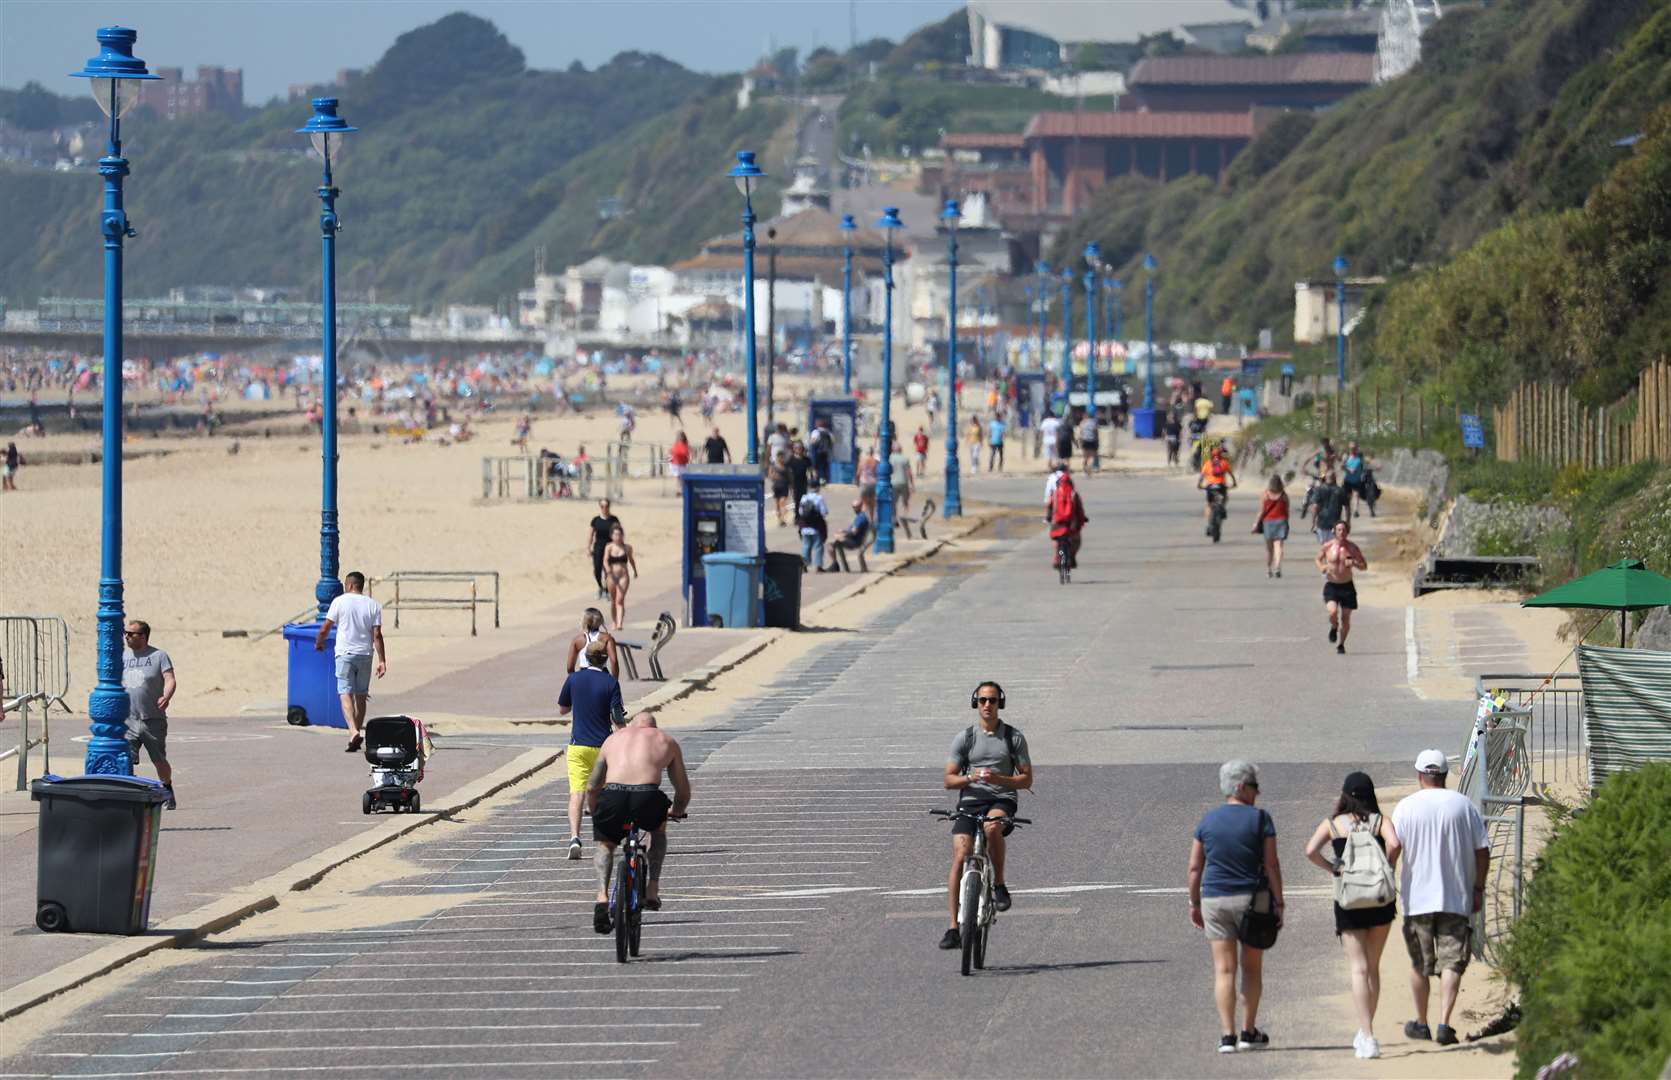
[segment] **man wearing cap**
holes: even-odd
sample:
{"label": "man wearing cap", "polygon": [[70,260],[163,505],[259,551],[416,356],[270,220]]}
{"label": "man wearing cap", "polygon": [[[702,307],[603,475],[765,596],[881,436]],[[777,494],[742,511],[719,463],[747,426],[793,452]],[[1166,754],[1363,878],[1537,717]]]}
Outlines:
{"label": "man wearing cap", "polygon": [[[1411,986],[1417,1018],[1405,1024],[1405,1037],[1416,1040],[1432,1039],[1443,1046],[1457,1043],[1457,1036],[1449,1021],[1469,958],[1471,915],[1481,909],[1489,862],[1489,845],[1483,818],[1467,797],[1445,788],[1449,765],[1442,750],[1422,750],[1415,762],[1420,791],[1400,801],[1391,820],[1403,852],[1400,887],[1404,912],[1403,933],[1412,965]],[[1436,974],[1441,978],[1440,1019],[1435,1033],[1428,1028],[1429,979]]]}

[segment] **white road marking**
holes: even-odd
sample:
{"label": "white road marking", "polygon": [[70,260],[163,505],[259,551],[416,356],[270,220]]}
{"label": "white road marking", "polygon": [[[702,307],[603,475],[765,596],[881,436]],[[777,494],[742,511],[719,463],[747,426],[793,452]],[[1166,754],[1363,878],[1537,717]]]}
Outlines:
{"label": "white road marking", "polygon": [[[202,1069],[162,1069],[139,1072],[106,1072],[76,1074],[82,1080],[118,1080],[122,1078],[143,1078],[165,1076],[217,1076],[282,1072],[287,1073],[309,1073],[343,1071],[389,1070],[389,1066],[381,1062],[374,1064],[311,1066],[268,1066]],[[612,1059],[572,1060],[561,1062],[526,1062],[412,1063],[399,1065],[400,1070],[530,1067],[558,1067],[612,1065],[641,1065],[656,1064],[660,1059]],[[0,1080],[28,1080],[41,1077],[49,1080],[58,1074],[11,1074],[0,1074]]]}
{"label": "white road marking", "polygon": [[[322,1032],[341,1032],[358,1030],[351,1027],[298,1027],[287,1028],[200,1030],[169,1032],[70,1032],[60,1033],[53,1037],[112,1037],[135,1038],[214,1037],[230,1037],[260,1034],[269,1035],[315,1034]],[[453,1031],[491,1031],[576,1028],[595,1029],[598,1025],[589,1023],[529,1023],[494,1025],[434,1025],[426,1023],[422,1029],[426,1032]],[[670,1028],[689,1029],[704,1026],[698,1022],[640,1022],[635,1020],[632,1025],[633,1029],[648,1028]],[[209,1052],[228,1052],[217,1050]]]}
{"label": "white road marking", "polygon": [[1413,605],[1407,605],[1405,615],[1406,671],[1407,681],[1412,683],[1417,680],[1419,672],[1419,653],[1416,636],[1416,613]]}
{"label": "white road marking", "polygon": [[[380,991],[375,997],[380,1000],[395,997],[422,998],[443,995],[447,997],[486,995],[549,995],[576,994],[597,995],[599,991],[597,987],[575,988],[510,989],[501,988],[474,990],[449,988],[444,991]],[[278,1001],[282,998],[275,994],[241,995],[182,995],[152,994],[154,1000],[203,1001]],[[364,990],[330,991],[314,993],[286,992],[281,1000],[289,1002],[317,998],[349,998],[364,999],[368,996]],[[689,988],[634,987],[633,994],[687,994],[691,992]],[[735,994],[741,992],[740,988],[704,987],[702,994]]]}

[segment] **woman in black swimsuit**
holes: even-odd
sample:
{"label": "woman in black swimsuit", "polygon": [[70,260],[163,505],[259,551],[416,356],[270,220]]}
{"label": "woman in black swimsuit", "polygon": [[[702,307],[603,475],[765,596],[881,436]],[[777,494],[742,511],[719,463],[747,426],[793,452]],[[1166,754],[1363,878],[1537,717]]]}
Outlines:
{"label": "woman in black swimsuit", "polygon": [[605,566],[604,573],[610,597],[614,628],[617,632],[623,629],[625,617],[625,603],[631,577],[638,574],[632,546],[625,543],[623,527],[616,525],[611,531],[610,540],[604,551]]}
{"label": "woman in black swimsuit", "polygon": [[[1349,964],[1352,996],[1359,1020],[1359,1031],[1353,1042],[1359,1057],[1379,1057],[1379,1047],[1373,1035],[1373,1022],[1380,993],[1380,961],[1395,915],[1395,902],[1383,906],[1350,910],[1334,905],[1336,932],[1342,942]],[[1334,813],[1320,824],[1306,846],[1307,859],[1333,875],[1347,844],[1346,834],[1354,829],[1370,829],[1390,862],[1396,865],[1401,846],[1389,818],[1381,815],[1373,783],[1366,773],[1355,771],[1347,775]],[[1330,845],[1331,855],[1326,858],[1322,852],[1325,845]]]}

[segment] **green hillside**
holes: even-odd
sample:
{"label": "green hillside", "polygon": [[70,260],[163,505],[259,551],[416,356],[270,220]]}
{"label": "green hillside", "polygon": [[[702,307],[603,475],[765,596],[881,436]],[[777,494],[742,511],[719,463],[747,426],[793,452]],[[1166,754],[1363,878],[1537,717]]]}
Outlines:
{"label": "green hillside", "polygon": [[[626,255],[677,257],[723,225],[722,203],[734,190],[722,175],[732,151],[744,141],[763,143],[782,119],[770,107],[735,113],[731,81],[700,75],[656,56],[625,52],[595,70],[534,71],[490,22],[456,13],[401,37],[359,83],[341,92],[343,115],[359,127],[337,169],[342,220],[339,274],[343,291],[413,301],[494,300],[527,283],[532,270],[531,235],[548,244],[547,263],[557,268],[606,247]],[[141,236],[129,246],[128,295],[153,295],[183,284],[318,285],[317,164],[303,154],[305,139],[292,133],[309,115],[305,104],[254,109],[241,121],[210,115],[169,124],[142,112],[124,124],[125,148],[133,163],[127,205]],[[0,167],[0,204],[30,211],[0,215],[0,294],[26,303],[43,294],[99,295],[102,273],[95,221],[101,186],[91,169],[70,173]],[[598,198],[619,195],[628,214],[611,222],[599,220]]]}
{"label": "green hillside", "polygon": [[[1642,129],[1655,107],[1671,98],[1671,16],[1662,0],[1503,0],[1480,10],[1454,10],[1427,33],[1421,66],[1399,80],[1356,96],[1318,115],[1283,117],[1235,161],[1223,186],[1200,178],[1165,184],[1129,179],[1110,185],[1051,253],[1055,262],[1095,238],[1129,281],[1140,281],[1142,253],[1153,250],[1161,267],[1156,319],[1166,335],[1252,338],[1260,327],[1273,327],[1279,341],[1291,334],[1293,282],[1327,276],[1335,253],[1346,253],[1354,275],[1383,274],[1400,281],[1461,254],[1497,228],[1549,229],[1545,215],[1576,209],[1623,156],[1612,142]],[[1550,250],[1542,255],[1556,270],[1579,271]]]}

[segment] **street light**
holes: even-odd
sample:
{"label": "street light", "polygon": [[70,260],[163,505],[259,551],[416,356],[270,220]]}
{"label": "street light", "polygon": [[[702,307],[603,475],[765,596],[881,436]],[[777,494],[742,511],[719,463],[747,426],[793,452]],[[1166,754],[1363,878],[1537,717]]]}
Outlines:
{"label": "street light", "polygon": [[1347,260],[1341,255],[1337,255],[1333,261],[1333,268],[1336,276],[1337,296],[1337,392],[1343,395],[1346,379],[1345,334],[1345,273],[1348,267]]}
{"label": "street light", "polygon": [[308,135],[313,149],[323,163],[322,180],[316,192],[321,201],[320,225],[322,236],[322,408],[322,501],[320,539],[320,578],[315,588],[319,620],[324,621],[331,602],[343,591],[339,579],[339,539],[337,493],[338,438],[337,427],[337,345],[336,322],[335,237],[340,227],[334,204],[340,190],[334,186],[332,172],[333,139],[339,146],[343,136],[356,130],[337,115],[338,99],[330,97],[312,98],[314,114],[297,133]]}
{"label": "street light", "polygon": [[1086,298],[1087,368],[1085,384],[1087,397],[1086,416],[1096,420],[1094,375],[1097,345],[1096,328],[1097,295],[1096,291],[1097,273],[1100,261],[1100,251],[1095,241],[1086,243],[1084,254],[1087,268],[1083,276]]}
{"label": "street light", "polygon": [[775,354],[776,348],[775,325],[775,289],[777,250],[775,242],[777,234],[775,228],[768,226],[767,235],[768,283],[767,302],[766,397],[766,426],[768,441],[776,429],[774,418],[775,404]]}
{"label": "street light", "polygon": [[89,698],[90,737],[83,766],[85,774],[132,775],[132,763],[126,738],[129,698],[123,687],[123,631],[125,627],[121,565],[122,545],[123,241],[137,235],[123,209],[123,181],[130,164],[121,154],[120,119],[138,100],[141,80],[157,79],[131,51],[138,35],[133,29],[115,26],[96,31],[101,51],[72,76],[90,79],[93,96],[110,121],[107,149],[98,165],[104,181],[104,207],[99,220],[104,243],[104,320],[101,574],[96,622],[96,685]]}
{"label": "street light", "polygon": [[941,217],[946,227],[948,239],[948,312],[947,379],[948,392],[945,482],[942,515],[947,518],[961,516],[960,474],[958,452],[956,405],[957,351],[957,233],[961,215],[957,199],[947,199]]}
{"label": "street light", "polygon": [[1038,277],[1037,294],[1038,309],[1037,313],[1039,350],[1038,366],[1041,373],[1046,371],[1045,362],[1045,321],[1048,298],[1046,279],[1050,271],[1047,263],[1040,259],[1036,264],[1036,272]]}
{"label": "street light", "polygon": [[891,423],[891,346],[894,231],[903,227],[896,207],[886,207],[878,225],[885,234],[884,263],[885,317],[883,348],[883,380],[879,440],[881,448],[877,472],[876,495],[877,516],[874,550],[881,555],[894,552],[894,518],[891,457],[893,434]]}
{"label": "street light", "polygon": [[1143,263],[1145,274],[1146,373],[1144,407],[1148,412],[1149,438],[1158,435],[1158,426],[1155,419],[1153,321],[1154,280],[1158,265],[1152,254],[1146,254]]}
{"label": "street light", "polygon": [[[1073,273],[1072,267],[1064,266],[1060,274],[1062,307],[1061,318],[1062,330],[1061,390],[1065,396],[1070,391],[1072,382],[1071,361],[1072,346],[1071,339]],[[1064,402],[1064,417],[1069,409]]]}
{"label": "street light", "polygon": [[853,246],[852,240],[856,227],[852,214],[843,214],[840,225],[844,241],[843,308],[843,396],[850,399],[852,366],[851,347],[851,293]]}
{"label": "street light", "polygon": [[737,151],[737,164],[726,174],[734,179],[745,201],[742,218],[743,230],[745,291],[744,297],[746,332],[746,403],[748,414],[747,449],[747,464],[758,465],[758,446],[756,380],[756,349],[754,313],[754,226],[756,220],[751,201],[751,186],[766,175],[755,163],[755,154],[751,151]]}

